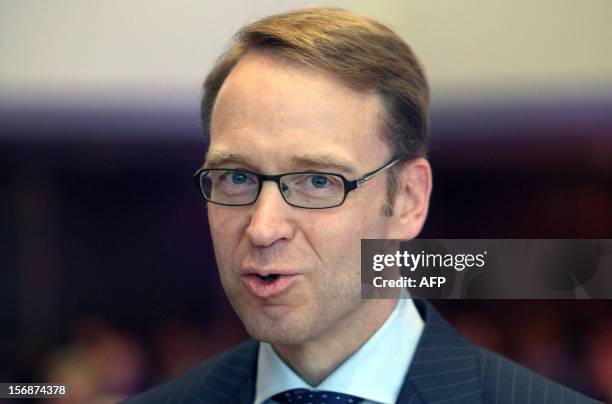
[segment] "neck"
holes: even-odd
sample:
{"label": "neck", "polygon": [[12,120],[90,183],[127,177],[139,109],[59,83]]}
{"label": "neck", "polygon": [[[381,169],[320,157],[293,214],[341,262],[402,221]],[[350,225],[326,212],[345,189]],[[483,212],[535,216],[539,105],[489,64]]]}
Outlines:
{"label": "neck", "polygon": [[302,379],[312,386],[317,386],[355,352],[379,329],[389,316],[397,303],[397,299],[374,299],[363,301],[357,309],[337,322],[333,328],[315,339],[299,345],[273,345],[276,352]]}

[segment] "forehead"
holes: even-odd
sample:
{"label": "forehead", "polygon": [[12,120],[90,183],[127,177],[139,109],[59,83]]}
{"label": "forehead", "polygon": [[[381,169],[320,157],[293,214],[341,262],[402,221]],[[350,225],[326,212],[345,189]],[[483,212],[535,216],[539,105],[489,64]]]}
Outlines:
{"label": "forehead", "polygon": [[270,54],[250,53],[239,62],[225,81],[218,95],[213,111],[211,122],[211,152],[247,153],[253,158],[260,156],[268,160],[278,161],[291,158],[293,153],[304,154],[322,153],[353,161],[388,156],[388,149],[380,136],[380,125],[383,109],[380,97],[374,93],[357,92],[329,74]]}

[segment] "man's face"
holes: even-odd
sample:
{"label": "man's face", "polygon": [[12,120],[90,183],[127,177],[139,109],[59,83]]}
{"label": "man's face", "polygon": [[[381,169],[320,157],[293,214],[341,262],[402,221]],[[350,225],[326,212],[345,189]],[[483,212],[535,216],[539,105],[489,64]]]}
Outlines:
{"label": "man's face", "polygon": [[[359,327],[359,320],[371,314],[371,309],[360,298],[360,240],[364,238],[386,238],[392,218],[382,215],[386,192],[386,177],[383,173],[348,195],[342,206],[317,210],[292,207],[284,201],[276,184],[266,181],[255,204],[237,207],[208,204],[208,213],[211,232],[222,284],[233,306],[250,334],[256,339],[277,344],[299,344],[332,334],[336,326],[349,323]],[[378,95],[357,93],[327,74],[269,55],[250,53],[236,66],[225,82],[217,98],[211,121],[211,143],[206,166],[220,168],[245,169],[266,174],[313,170],[339,173],[351,180],[386,163],[391,157],[389,147],[378,137],[382,105]],[[281,274],[272,284],[260,277],[271,274]]]}

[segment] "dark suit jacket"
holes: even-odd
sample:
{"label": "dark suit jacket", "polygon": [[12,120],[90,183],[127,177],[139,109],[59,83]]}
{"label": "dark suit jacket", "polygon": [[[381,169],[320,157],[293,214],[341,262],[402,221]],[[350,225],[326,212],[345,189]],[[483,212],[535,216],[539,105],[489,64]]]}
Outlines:
{"label": "dark suit jacket", "polygon": [[[501,356],[473,345],[455,331],[427,301],[413,300],[426,323],[397,402],[401,404],[442,403],[487,403],[581,404],[598,402],[547,379]],[[128,404],[157,403],[189,403],[198,404],[253,403],[257,362],[258,342],[250,340],[229,351],[211,359],[173,380],[127,400]]]}

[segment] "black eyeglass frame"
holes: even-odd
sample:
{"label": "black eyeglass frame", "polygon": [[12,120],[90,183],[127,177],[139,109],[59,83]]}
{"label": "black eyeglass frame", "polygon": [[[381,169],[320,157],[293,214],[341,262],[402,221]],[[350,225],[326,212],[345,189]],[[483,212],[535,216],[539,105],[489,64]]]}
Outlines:
{"label": "black eyeglass frame", "polygon": [[[207,202],[225,206],[246,206],[254,204],[258,200],[264,181],[271,181],[276,183],[282,197],[287,204],[293,207],[307,209],[327,209],[337,207],[344,203],[349,193],[382,172],[392,167],[401,160],[395,157],[380,167],[369,172],[354,180],[348,180],[341,174],[329,172],[313,171],[305,171],[293,172],[271,175],[262,174],[247,170],[240,169],[220,168],[207,168],[203,167],[197,170],[193,176],[198,189]],[[294,205],[286,199],[281,187],[281,180],[283,177],[296,174],[310,174],[331,175],[339,177],[344,182],[344,195],[341,201],[337,204],[332,206],[318,207],[309,207]],[[212,171],[231,171],[250,174],[256,177],[258,181],[258,188],[257,193],[252,202],[241,204],[231,204],[216,202],[209,199],[205,193],[201,183],[201,177],[206,173]]]}

